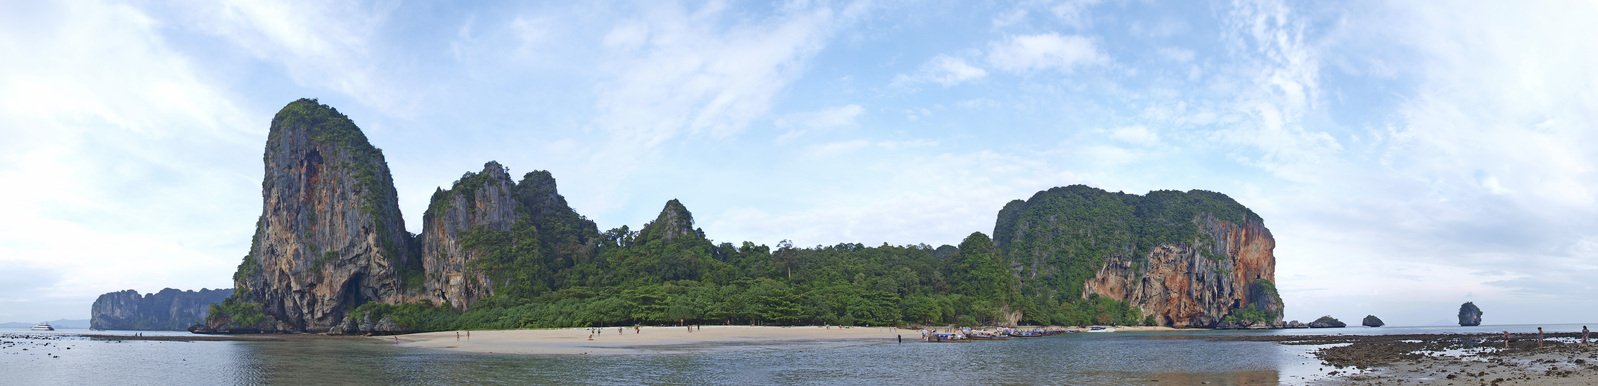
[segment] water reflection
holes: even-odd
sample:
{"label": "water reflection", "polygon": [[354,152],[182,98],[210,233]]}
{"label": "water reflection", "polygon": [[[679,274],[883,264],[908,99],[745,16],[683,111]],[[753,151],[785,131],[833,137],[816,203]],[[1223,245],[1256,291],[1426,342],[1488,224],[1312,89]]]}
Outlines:
{"label": "water reflection", "polygon": [[33,384],[460,384],[930,384],[1117,384],[1157,382],[1164,384],[1252,384],[1301,383],[1314,374],[1316,362],[1306,365],[1305,348],[1265,342],[1228,342],[1164,339],[1160,333],[1091,334],[955,344],[840,342],[771,346],[753,345],[724,348],[697,346],[657,348],[653,354],[538,356],[472,354],[401,348],[374,338],[295,337],[272,342],[123,342],[82,340],[69,343],[75,348],[58,359],[11,360],[27,356],[16,354],[0,359],[0,373],[24,375],[0,383]]}

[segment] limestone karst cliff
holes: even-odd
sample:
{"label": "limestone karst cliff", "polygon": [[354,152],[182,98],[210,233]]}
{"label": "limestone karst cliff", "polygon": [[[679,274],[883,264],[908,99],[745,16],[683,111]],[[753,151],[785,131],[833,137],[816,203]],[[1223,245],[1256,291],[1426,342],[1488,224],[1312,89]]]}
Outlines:
{"label": "limestone karst cliff", "polygon": [[166,330],[181,331],[204,321],[210,306],[222,301],[233,293],[233,289],[202,289],[198,291],[186,291],[167,288],[155,293],[140,295],[137,291],[129,290],[107,293],[99,296],[91,307],[90,329],[99,330]]}
{"label": "limestone karst cliff", "polygon": [[235,275],[236,299],[223,308],[247,308],[251,317],[257,310],[261,317],[231,319],[229,313],[214,315],[207,325],[224,330],[339,332],[349,327],[344,319],[349,310],[368,302],[399,303],[414,300],[423,284],[423,268],[401,216],[390,173],[382,152],[371,145],[351,120],[333,108],[306,98],[287,104],[271,121],[264,157],[263,207],[251,248]]}
{"label": "limestone karst cliff", "polygon": [[427,279],[425,299],[437,304],[448,304],[457,309],[465,309],[478,300],[498,292],[508,291],[523,296],[536,294],[555,286],[552,273],[589,259],[592,254],[592,241],[599,236],[596,225],[571,209],[557,190],[555,181],[548,171],[529,172],[518,182],[513,183],[504,166],[491,161],[479,172],[466,174],[449,189],[436,191],[424,216],[424,229],[419,238]]}
{"label": "limestone karst cliff", "polygon": [[1077,185],[1040,192],[1027,201],[1013,201],[1000,212],[994,239],[1004,251],[1027,296],[1048,301],[1105,297],[1137,308],[1156,324],[1180,327],[1214,327],[1226,321],[1229,327],[1263,327],[1280,325],[1283,305],[1274,287],[1274,240],[1257,215],[1222,194],[1202,191],[1155,191],[1146,196],[1110,192]]}
{"label": "limestone karst cliff", "polygon": [[512,190],[514,185],[503,166],[490,161],[481,172],[468,174],[454,184],[450,190],[437,190],[424,217],[424,229],[421,236],[423,266],[427,274],[426,295],[433,300],[460,308],[492,293],[489,278],[481,270],[469,270],[469,265],[480,260],[482,251],[464,246],[462,238],[469,230],[480,229],[505,232],[509,231],[518,218]]}
{"label": "limestone karst cliff", "polygon": [[712,243],[680,200],[669,200],[656,218],[635,231],[623,226],[603,232],[567,204],[549,171],[532,171],[515,181],[506,167],[491,161],[432,194],[416,235],[406,232],[385,158],[346,115],[313,100],[297,100],[273,117],[263,159],[262,210],[250,250],[234,274],[235,294],[214,306],[199,332],[389,333],[464,328],[556,327],[696,322],[809,324],[1154,324],[1184,327],[1248,328],[1281,326],[1282,302],[1275,289],[1273,239],[1258,216],[1224,194],[1202,191],[1154,191],[1143,197],[1077,185],[1051,189],[1007,205],[999,212],[992,237],[975,232],[958,246],[843,244],[805,248],[784,241],[776,245]]}

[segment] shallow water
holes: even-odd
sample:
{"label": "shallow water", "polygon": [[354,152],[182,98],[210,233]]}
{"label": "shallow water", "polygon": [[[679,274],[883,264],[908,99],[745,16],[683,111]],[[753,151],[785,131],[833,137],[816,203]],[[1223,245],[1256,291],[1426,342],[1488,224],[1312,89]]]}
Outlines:
{"label": "shallow water", "polygon": [[[1188,383],[1237,384],[1303,383],[1325,374],[1319,362],[1308,355],[1315,346],[1287,346],[1269,342],[1210,341],[1196,337],[1247,334],[1376,334],[1525,332],[1524,326],[1487,326],[1483,327],[1365,328],[1256,331],[1209,331],[1086,333],[1049,337],[946,344],[875,342],[842,342],[769,345],[656,347],[651,354],[590,356],[531,356],[472,354],[398,347],[374,339],[310,337],[260,342],[179,342],[96,340],[69,336],[84,330],[34,333],[23,330],[0,330],[0,384],[119,384],[123,385],[364,383],[369,384],[663,384],[1065,384]],[[181,332],[149,333],[144,335],[187,335]],[[133,332],[93,332],[128,335]]]}

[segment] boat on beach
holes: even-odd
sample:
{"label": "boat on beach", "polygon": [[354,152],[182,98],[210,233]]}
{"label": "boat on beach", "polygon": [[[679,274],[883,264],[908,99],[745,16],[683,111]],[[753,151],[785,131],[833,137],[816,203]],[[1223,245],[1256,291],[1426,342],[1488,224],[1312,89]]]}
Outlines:
{"label": "boat on beach", "polygon": [[958,333],[949,333],[935,332],[928,335],[926,339],[929,342],[941,343],[942,342],[963,342],[967,341],[965,335]]}
{"label": "boat on beach", "polygon": [[1113,327],[1101,326],[1090,326],[1087,332],[1115,332],[1115,329]]}
{"label": "boat on beach", "polygon": [[31,331],[53,331],[55,330],[51,325],[46,322],[41,322],[31,327]]}
{"label": "boat on beach", "polygon": [[966,335],[966,339],[975,340],[1007,340],[1011,337],[1001,334],[998,334],[985,332],[973,332]]}

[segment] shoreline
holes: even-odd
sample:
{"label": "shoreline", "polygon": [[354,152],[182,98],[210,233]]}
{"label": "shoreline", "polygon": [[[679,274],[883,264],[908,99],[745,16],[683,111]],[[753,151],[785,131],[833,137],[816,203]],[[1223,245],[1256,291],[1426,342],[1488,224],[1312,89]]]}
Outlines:
{"label": "shoreline", "polygon": [[[727,349],[756,346],[856,342],[888,342],[922,343],[921,330],[896,327],[703,325],[689,333],[688,327],[678,326],[621,327],[619,333],[617,327],[497,330],[448,331],[369,337],[405,348],[434,349],[470,353],[532,355],[574,355],[641,354]],[[1189,330],[1166,327],[1115,327],[1117,332],[1176,331]],[[1051,327],[1046,328],[1085,332],[1085,327]],[[941,327],[936,330],[947,331],[950,327]],[[601,331],[590,337],[590,331]]]}
{"label": "shoreline", "polygon": [[840,342],[895,342],[902,338],[906,343],[920,341],[920,331],[893,327],[779,326],[745,326],[705,325],[689,331],[688,327],[621,327],[618,334],[618,327],[497,330],[447,331],[370,337],[406,348],[420,348],[484,354],[565,355],[638,354],[721,349],[772,344],[794,344]]}

